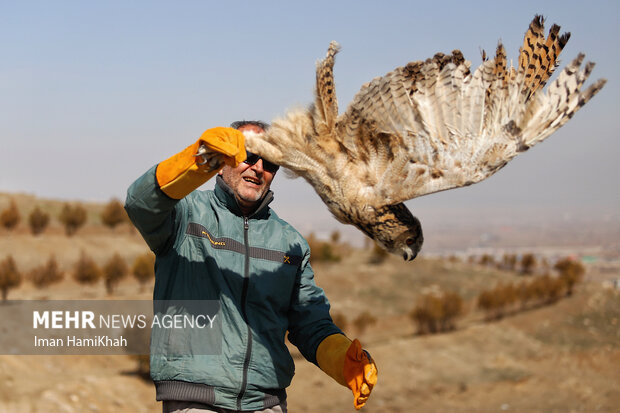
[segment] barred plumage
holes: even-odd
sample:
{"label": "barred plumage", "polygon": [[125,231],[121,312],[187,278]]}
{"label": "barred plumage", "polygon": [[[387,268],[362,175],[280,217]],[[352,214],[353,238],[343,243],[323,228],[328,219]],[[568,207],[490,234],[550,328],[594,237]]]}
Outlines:
{"label": "barred plumage", "polygon": [[416,197],[478,182],[492,175],[514,157],[547,137],[565,123],[604,86],[605,80],[601,79],[582,91],[583,84],[592,70],[593,62],[581,69],[583,58],[581,54],[567,66],[545,92],[543,88],[557,66],[559,55],[570,35],[559,35],[560,26],[553,25],[545,39],[542,16],[535,16],[526,33],[516,68],[507,67],[505,48],[499,43],[494,59],[488,61],[484,52],[482,63],[472,74],[469,63],[457,49],[448,55],[439,53],[430,59],[410,63],[364,85],[343,114],[339,115],[333,75],[334,58],[339,49],[337,43],[331,42],[326,58],[318,63],[315,103],[308,109],[291,110],[284,118],[275,120],[266,134],[247,137],[246,144],[249,149],[303,177],[312,185],[335,217],[341,222],[355,225],[390,251],[411,260],[419,252],[423,238],[419,222],[401,203]]}

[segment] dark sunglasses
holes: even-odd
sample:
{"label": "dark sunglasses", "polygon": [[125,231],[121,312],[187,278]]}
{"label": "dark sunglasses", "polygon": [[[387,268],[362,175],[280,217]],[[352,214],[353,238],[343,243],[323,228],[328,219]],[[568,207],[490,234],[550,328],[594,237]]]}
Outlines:
{"label": "dark sunglasses", "polygon": [[249,165],[253,165],[257,163],[259,159],[262,159],[263,169],[268,172],[273,173],[277,172],[278,168],[279,170],[279,165],[273,163],[268,161],[256,154],[246,151],[247,155],[247,157],[245,161],[244,162]]}

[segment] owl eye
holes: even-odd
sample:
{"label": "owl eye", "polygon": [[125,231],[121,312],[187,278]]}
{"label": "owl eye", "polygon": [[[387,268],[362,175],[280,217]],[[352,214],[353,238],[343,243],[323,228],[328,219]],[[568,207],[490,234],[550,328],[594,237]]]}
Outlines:
{"label": "owl eye", "polygon": [[407,238],[406,241],[405,240],[407,246],[410,246],[414,244],[415,242],[416,241],[412,238]]}

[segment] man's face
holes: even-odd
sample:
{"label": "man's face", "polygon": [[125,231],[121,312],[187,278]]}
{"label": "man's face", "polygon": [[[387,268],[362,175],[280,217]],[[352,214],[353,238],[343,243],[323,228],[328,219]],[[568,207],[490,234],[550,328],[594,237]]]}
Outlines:
{"label": "man's face", "polygon": [[[240,163],[235,169],[227,165],[222,169],[221,174],[222,178],[233,191],[238,202],[243,212],[246,213],[253,210],[269,189],[275,173],[268,172],[263,169],[263,160],[259,159],[254,165],[250,165],[244,162]],[[262,134],[262,129],[254,125],[246,125],[238,129],[242,132],[247,130]]]}

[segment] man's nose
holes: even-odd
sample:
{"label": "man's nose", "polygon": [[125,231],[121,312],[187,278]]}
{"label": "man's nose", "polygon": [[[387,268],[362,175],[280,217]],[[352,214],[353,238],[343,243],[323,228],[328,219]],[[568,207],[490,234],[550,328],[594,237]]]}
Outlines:
{"label": "man's nose", "polygon": [[262,158],[258,158],[260,159],[253,165],[252,164],[252,169],[256,171],[258,173],[262,173],[264,172],[263,167],[263,162]]}

